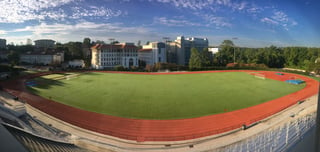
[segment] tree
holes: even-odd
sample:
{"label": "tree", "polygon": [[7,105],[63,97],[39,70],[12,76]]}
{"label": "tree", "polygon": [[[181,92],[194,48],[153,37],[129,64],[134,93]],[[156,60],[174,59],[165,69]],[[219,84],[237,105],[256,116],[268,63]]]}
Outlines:
{"label": "tree", "polygon": [[202,67],[206,67],[211,65],[211,61],[212,55],[208,50],[208,48],[204,48],[202,52],[201,51],[201,55]]}
{"label": "tree", "polygon": [[112,41],[111,43],[112,45],[120,43],[119,41]]}
{"label": "tree", "polygon": [[89,38],[84,38],[83,43],[83,47],[86,48],[90,48],[91,46],[91,39]]}
{"label": "tree", "polygon": [[315,74],[319,75],[320,73],[320,62],[315,62],[317,63],[311,62],[313,63],[310,63],[308,68],[307,71],[313,72],[311,71],[315,72]]}
{"label": "tree", "polygon": [[105,42],[101,40],[98,40],[94,43],[99,44],[107,44]]}
{"label": "tree", "polygon": [[142,49],[141,42],[141,40],[138,40],[137,45],[138,49]]}
{"label": "tree", "polygon": [[141,46],[141,40],[138,40],[137,45],[137,46]]}
{"label": "tree", "polygon": [[226,46],[230,47],[234,47],[235,46],[233,42],[234,41],[228,40],[224,40],[220,46],[222,47]]}
{"label": "tree", "polygon": [[121,65],[117,65],[117,67],[116,65],[114,69],[117,71],[125,71],[125,68]]}
{"label": "tree", "polygon": [[10,53],[8,55],[8,59],[10,63],[12,66],[17,65],[18,65],[19,61],[20,61],[20,57],[19,53],[18,53],[15,51],[10,51]]}
{"label": "tree", "polygon": [[197,49],[196,48],[192,48],[191,51],[191,55],[189,61],[189,68],[190,70],[197,69],[201,68],[202,67],[201,63],[202,64],[201,56]]}
{"label": "tree", "polygon": [[81,42],[70,42],[64,45],[67,47],[67,51],[65,52],[65,56],[66,60],[81,59],[85,58],[83,57],[82,44]]}
{"label": "tree", "polygon": [[217,63],[218,66],[224,66],[228,64],[229,63],[233,63],[234,61],[234,56],[235,50],[233,42],[230,40],[225,40],[221,43],[220,48],[221,48],[217,54],[216,52],[215,58],[217,59],[215,59]]}

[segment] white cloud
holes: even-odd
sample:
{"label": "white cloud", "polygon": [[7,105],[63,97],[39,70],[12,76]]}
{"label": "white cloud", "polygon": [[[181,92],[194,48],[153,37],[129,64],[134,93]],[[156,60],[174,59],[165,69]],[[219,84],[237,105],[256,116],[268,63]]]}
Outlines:
{"label": "white cloud", "polygon": [[213,25],[217,28],[228,27],[232,27],[232,25],[228,20],[227,18],[213,15],[212,14],[208,14],[194,13],[196,15],[200,17],[206,21],[207,21],[208,25],[207,23],[207,26],[211,26]]}
{"label": "white cloud", "polygon": [[2,30],[0,30],[0,35],[6,35],[8,33],[6,31]]}
{"label": "white cloud", "polygon": [[[139,36],[152,39],[156,34],[152,32],[152,30],[148,28],[140,27],[134,27],[126,26],[120,23],[101,23],[99,24],[91,22],[82,22],[74,25],[68,24],[50,24],[42,23],[38,25],[34,26],[27,26],[24,28],[18,29],[11,31],[3,31],[5,32],[11,34],[7,36],[8,41],[17,43],[24,42],[27,38],[31,38],[33,40],[46,38],[55,40],[60,42],[77,41],[81,41],[85,37],[90,37],[94,39],[106,40],[111,37],[117,38],[120,41],[132,41],[132,37],[136,37]],[[20,32],[30,32],[31,34],[22,37],[18,36],[13,36]]]}
{"label": "white cloud", "polygon": [[121,11],[120,10],[116,11],[113,11],[112,9],[101,7],[94,6],[90,6],[89,9],[88,9],[81,7],[76,6],[71,8],[72,12],[73,12],[70,18],[77,19],[79,19],[83,17],[103,17],[107,18],[119,16],[121,15]]}
{"label": "white cloud", "polygon": [[[225,13],[227,11],[225,10],[240,11],[247,10],[249,6],[249,3],[245,1],[241,1],[221,0],[196,0],[198,1],[192,0],[148,0],[151,2],[156,2],[168,4],[172,5],[178,8],[190,9],[194,11],[193,15],[195,15],[204,21],[205,21],[203,26],[214,26],[215,28],[230,27],[232,26],[230,20],[225,17],[217,15],[216,14],[212,12],[217,12],[217,11]],[[185,25],[198,26],[202,26],[198,23],[194,23],[185,19],[186,20],[180,20],[164,18],[157,18],[154,20],[161,24],[163,24],[169,26],[180,26]]]}
{"label": "white cloud", "polygon": [[0,23],[21,23],[28,20],[42,20],[46,18],[47,17],[54,17],[58,16],[52,14],[59,14],[56,12],[51,13],[40,12],[48,8],[52,8],[67,4],[75,0],[57,0],[53,1],[47,0],[2,0],[0,3],[1,8],[0,11]]}
{"label": "white cloud", "polygon": [[245,8],[246,6],[246,2],[236,3],[238,2],[231,2],[231,0],[196,0],[198,1],[192,0],[149,0],[149,2],[154,2],[165,3],[173,5],[176,7],[181,8],[188,8],[194,10],[209,9],[213,9],[219,5],[221,6],[225,6],[230,7],[234,9],[238,9],[240,10]]}
{"label": "white cloud", "polygon": [[215,28],[230,27],[232,26],[232,24],[228,22],[226,18],[212,15],[197,13],[195,13],[193,14],[201,18],[206,22],[205,24],[201,24],[196,22],[192,22],[188,20],[184,19],[184,17],[177,16],[170,19],[166,17],[155,17],[153,23],[156,24],[160,24],[172,27],[181,27],[185,26],[202,27],[209,27],[214,26]]}
{"label": "white cloud", "polygon": [[247,13],[255,17],[263,11],[264,11],[264,9],[260,7],[256,6],[252,6],[246,9],[246,11]]}
{"label": "white cloud", "polygon": [[[208,26],[213,25],[217,28],[226,27],[232,27],[230,20],[234,20],[232,19],[217,15],[216,14],[230,13],[237,12],[246,13],[254,19],[260,18],[260,21],[267,24],[275,26],[279,26],[287,30],[291,27],[299,24],[295,20],[291,19],[285,12],[281,11],[275,9],[275,7],[261,6],[256,5],[255,3],[244,0],[237,1],[233,0],[174,0],[148,0],[151,2],[156,2],[168,4],[178,8],[190,9],[194,11],[196,15],[207,21]],[[163,17],[160,23],[172,26],[179,24],[180,26],[179,21],[169,20]],[[273,14],[270,16],[259,17],[260,16],[269,12]],[[184,20],[180,22],[186,22]],[[232,10],[231,11],[225,11],[227,10]]]}
{"label": "white cloud", "polygon": [[289,21],[288,17],[284,12],[280,11],[275,11],[273,16],[272,17],[273,19],[281,22],[288,22]]}
{"label": "white cloud", "polygon": [[278,25],[280,23],[272,19],[265,17],[264,19],[263,17],[260,21],[264,23],[275,25]]}
{"label": "white cloud", "polygon": [[[0,23],[22,23],[26,21],[35,20],[43,21],[48,19],[58,21],[63,21],[67,19],[79,19],[83,17],[102,17],[105,19],[118,16],[122,13],[118,10],[113,10],[109,8],[82,5],[75,5],[83,0],[53,0],[55,1],[49,0],[1,0],[0,3],[1,8],[0,11]],[[73,4],[76,6],[71,8],[69,7],[65,7],[62,10],[62,5]]]}
{"label": "white cloud", "polygon": [[274,10],[271,17],[265,17],[260,20],[261,22],[273,25],[277,25],[281,27],[286,30],[289,30],[289,28],[297,25],[298,23],[294,20],[288,17],[288,15],[283,12],[278,10]]}
{"label": "white cloud", "polygon": [[168,26],[201,26],[201,24],[192,22],[182,19],[169,19],[165,17],[155,17],[154,20],[154,24],[160,24]]}

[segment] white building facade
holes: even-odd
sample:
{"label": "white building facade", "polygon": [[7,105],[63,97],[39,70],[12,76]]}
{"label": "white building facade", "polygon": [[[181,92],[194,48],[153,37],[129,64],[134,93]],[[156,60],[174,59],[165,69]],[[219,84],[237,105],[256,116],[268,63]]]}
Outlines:
{"label": "white building facade", "polygon": [[145,63],[149,65],[153,65],[160,62],[163,63],[167,62],[166,48],[165,43],[161,42],[152,42],[148,44],[150,45],[143,45],[143,48],[138,51],[138,57],[140,61],[144,61]]}
{"label": "white building facade", "polygon": [[113,68],[117,66],[122,66],[126,68],[129,68],[133,66],[137,67],[138,65],[138,48],[132,43],[121,43],[117,44],[98,44],[94,46],[91,48],[92,54],[91,62],[92,68],[96,69]]}
{"label": "white building facade", "polygon": [[69,61],[68,64],[69,67],[76,67],[81,68],[85,67],[85,63],[84,60],[71,60],[73,61]]}
{"label": "white building facade", "polygon": [[55,41],[50,39],[42,39],[34,41],[35,43],[35,47],[38,48],[53,48],[55,44]]}
{"label": "white building facade", "polygon": [[56,64],[62,64],[60,63],[64,62],[64,52],[52,51],[43,51],[41,52],[29,52],[20,56],[20,62],[24,63],[35,64],[51,65]]}
{"label": "white building facade", "polygon": [[208,51],[212,53],[213,54],[217,54],[215,53],[219,52],[220,48],[218,47],[211,47],[207,49],[209,50]]}

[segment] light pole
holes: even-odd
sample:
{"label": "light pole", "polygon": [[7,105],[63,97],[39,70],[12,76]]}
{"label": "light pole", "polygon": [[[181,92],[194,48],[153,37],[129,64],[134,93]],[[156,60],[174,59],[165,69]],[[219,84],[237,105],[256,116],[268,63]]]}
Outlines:
{"label": "light pole", "polygon": [[[234,58],[234,64],[236,63],[235,60],[236,60],[235,57],[236,59],[235,54],[235,47],[234,49],[234,56],[233,54]],[[235,40],[238,40],[238,37],[234,37],[231,39]],[[234,44],[234,46],[235,46],[235,45]]]}
{"label": "light pole", "polygon": [[169,54],[167,50],[168,48],[167,49],[167,44],[170,38],[168,37],[163,37],[163,39],[165,42],[165,51],[166,59],[168,62]]}
{"label": "light pole", "polygon": [[[113,38],[109,38],[111,50],[110,49],[111,54],[113,52],[112,47],[113,44],[112,44],[115,39]],[[114,61],[110,60],[113,62],[111,62],[113,66]]]}
{"label": "light pole", "polygon": [[111,52],[112,52],[112,48],[113,42],[115,39],[113,38],[109,38],[111,48]]}

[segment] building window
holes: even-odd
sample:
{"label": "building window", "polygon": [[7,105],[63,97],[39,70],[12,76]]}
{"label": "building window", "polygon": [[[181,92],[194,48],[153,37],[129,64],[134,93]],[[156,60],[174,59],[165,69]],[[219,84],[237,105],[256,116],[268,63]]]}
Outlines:
{"label": "building window", "polygon": [[158,54],[161,54],[161,49],[158,49]]}
{"label": "building window", "polygon": [[131,57],[129,60],[129,67],[133,66],[133,59]]}

